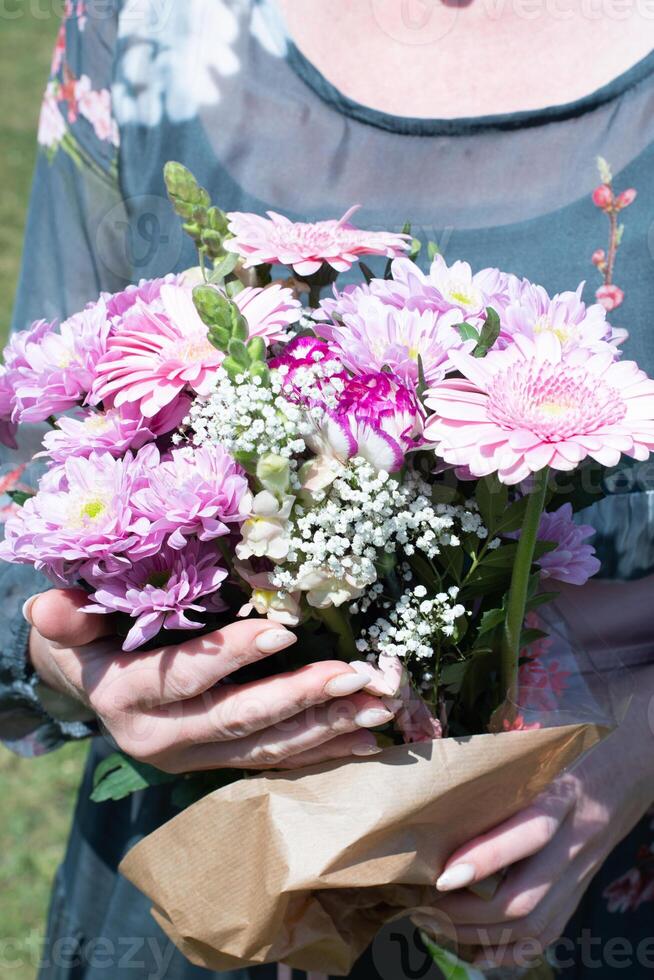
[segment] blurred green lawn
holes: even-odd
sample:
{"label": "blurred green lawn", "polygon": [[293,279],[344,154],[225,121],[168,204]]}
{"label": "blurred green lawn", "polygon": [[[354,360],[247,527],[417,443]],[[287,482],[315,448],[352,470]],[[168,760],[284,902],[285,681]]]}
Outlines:
{"label": "blurred green lawn", "polygon": [[[34,980],[52,876],[61,858],[86,747],[72,744],[61,751],[35,760],[18,759],[0,746],[0,838],[3,847],[0,862],[0,975],[3,980]],[[23,227],[34,159],[37,116],[58,24],[57,12],[63,4],[34,3],[30,0],[14,0],[1,6],[0,15],[0,210],[0,334],[3,340],[8,327],[20,260]]]}

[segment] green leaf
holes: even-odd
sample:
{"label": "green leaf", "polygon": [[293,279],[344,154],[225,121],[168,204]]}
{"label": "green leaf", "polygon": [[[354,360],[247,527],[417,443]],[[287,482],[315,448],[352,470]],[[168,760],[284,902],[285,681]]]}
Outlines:
{"label": "green leaf", "polygon": [[523,629],[521,633],[520,646],[521,649],[525,649],[538,640],[547,638],[550,635],[546,632],[535,628],[529,628],[527,629]]}
{"label": "green leaf", "polygon": [[447,980],[484,980],[484,974],[470,965],[463,962],[452,952],[438,945],[424,932],[420,930],[420,938],[437,966]]}
{"label": "green leaf", "polygon": [[430,262],[433,262],[434,258],[442,252],[436,242],[430,240],[427,244],[427,254]]}
{"label": "green leaf", "polygon": [[455,326],[463,341],[474,340],[475,342],[479,342],[480,334],[474,326],[468,323],[464,322]]}
{"label": "green leaf", "polygon": [[478,630],[477,635],[481,636],[493,630],[504,623],[506,612],[505,608],[498,608],[487,610],[482,616]]}
{"label": "green leaf", "polygon": [[421,400],[427,388],[427,384],[424,371],[424,367],[421,355],[419,353],[417,358],[418,378],[417,394]]}
{"label": "green leaf", "polygon": [[462,685],[465,674],[468,666],[467,662],[463,661],[446,665],[440,672],[440,680],[441,684],[449,689],[453,693],[458,693]]}
{"label": "green leaf", "polygon": [[489,306],[486,310],[486,317],[479,336],[479,341],[477,346],[473,352],[473,356],[477,358],[485,357],[488,352],[493,346],[499,336],[501,326],[499,317],[496,311]]}
{"label": "green leaf", "polygon": [[560,593],[556,592],[540,592],[527,601],[526,610],[528,612],[538,608],[543,605],[547,604],[554,601],[559,597]]}
{"label": "green leaf", "polygon": [[99,803],[111,800],[120,800],[133,793],[151,786],[160,785],[174,781],[179,777],[161,771],[151,766],[136,761],[122,753],[114,753],[96,767],[93,778],[93,790],[90,797],[93,802]]}
{"label": "green leaf", "polygon": [[508,500],[508,487],[500,482],[496,475],[492,474],[478,481],[475,491],[475,497],[478,504],[482,518],[489,532],[489,538],[496,537],[495,529],[501,517],[507,508]]}
{"label": "green leaf", "polygon": [[13,490],[6,491],[12,502],[21,507],[30,499],[35,496],[35,492],[31,491]]}
{"label": "green leaf", "polygon": [[515,541],[507,544],[501,544],[498,548],[488,551],[484,556],[480,563],[480,568],[511,568],[515,560],[518,545]]}
{"label": "green leaf", "polygon": [[520,498],[509,505],[498,520],[494,530],[494,535],[499,536],[520,530],[523,524],[528,500],[527,496]]}
{"label": "green leaf", "polygon": [[233,272],[238,262],[239,256],[235,253],[227,253],[216,260],[212,271],[209,277],[209,281],[213,283],[220,283],[229,275]]}

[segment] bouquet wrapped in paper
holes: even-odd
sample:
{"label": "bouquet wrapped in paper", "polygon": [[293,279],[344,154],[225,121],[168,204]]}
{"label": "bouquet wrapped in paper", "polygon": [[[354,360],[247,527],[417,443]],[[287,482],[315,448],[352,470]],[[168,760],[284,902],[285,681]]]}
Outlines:
{"label": "bouquet wrapped in paper", "polygon": [[[431,243],[429,271],[417,264],[421,246],[408,233],[362,232],[349,219],[296,225],[279,215],[223,214],[185,168],[171,163],[165,172],[170,198],[199,248],[199,268],[106,295],[60,325],[40,322],[10,340],[0,378],[1,433],[12,444],[20,424],[49,422],[43,441],[45,472],[36,491],[17,491],[0,557],[36,566],[58,584],[81,586],[89,593],[87,613],[115,614],[125,651],[141,651],[212,629],[237,616],[262,616],[297,629],[301,642],[283,657],[284,669],[339,656],[366,680],[366,690],[382,699],[394,718],[379,734],[384,752],[372,758],[240,780],[238,772],[168,776],[117,753],[98,772],[95,799],[108,799],[163,779],[177,780],[181,815],[135,848],[123,869],[152,899],[159,922],[193,961],[216,969],[275,960],[344,974],[381,924],[409,909],[428,907],[431,884],[450,849],[517,811],[598,738],[609,720],[551,607],[558,581],[580,586],[599,569],[586,527],[574,521],[588,470],[613,466],[623,454],[642,461],[654,446],[654,385],[634,362],[623,360],[603,306],[585,306],[580,289],[550,297],[543,288],[494,268],[474,273],[464,261],[448,266]],[[339,288],[338,277],[359,262],[361,280]],[[385,260],[376,276],[360,259]],[[280,265],[287,267],[286,279],[271,280]]]}

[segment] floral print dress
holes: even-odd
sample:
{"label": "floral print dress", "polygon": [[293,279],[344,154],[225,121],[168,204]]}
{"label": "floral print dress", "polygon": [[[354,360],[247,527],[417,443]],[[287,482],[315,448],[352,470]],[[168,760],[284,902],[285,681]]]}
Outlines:
{"label": "floral print dress", "polygon": [[[417,238],[436,241],[448,261],[464,256],[477,267],[494,265],[543,283],[553,293],[587,280],[586,299],[602,284],[600,259],[590,260],[605,235],[604,217],[591,201],[598,153],[610,160],[619,186],[638,188],[620,247],[619,292],[608,290],[614,326],[629,329],[625,352],[654,374],[654,332],[650,318],[654,296],[654,53],[607,86],[571,104],[505,115],[447,120],[398,117],[364,107],[337,91],[294,46],[273,0],[67,0],[40,117],[38,157],[13,328],[39,318],[67,317],[101,292],[193,265],[195,256],[167,202],[161,171],[166,160],[178,159],[192,169],[224,209],[261,212],[271,209],[295,219],[315,220],[337,216],[358,202],[361,227],[400,230],[408,218]],[[27,628],[19,612],[26,597],[49,586],[33,570],[5,565],[0,571],[4,646],[0,658],[0,736],[14,750],[30,756],[54,749],[67,739],[92,737],[89,761],[66,856],[57,877],[39,975],[42,980],[99,980],[109,976],[200,980],[213,975],[186,962],[157,928],[145,899],[116,872],[127,848],[176,813],[167,787],[156,787],[130,800],[98,806],[87,801],[92,770],[112,749],[92,725],[62,723],[49,716],[39,697],[39,684],[26,663]],[[654,964],[654,826],[651,816],[635,828],[599,873],[568,928],[558,965],[563,978],[606,977],[620,970],[632,980],[648,976]],[[647,464],[613,474],[609,496],[588,515],[608,579],[635,579],[654,573],[654,484]],[[377,941],[351,975],[357,978],[435,977],[412,933]],[[3,456],[0,491],[34,481],[35,465],[27,462],[38,443],[39,432],[23,434],[22,457]],[[278,975],[275,966],[225,973],[234,980]],[[631,661],[626,625],[624,650],[612,648],[597,663]],[[634,670],[654,657],[654,643],[641,648]],[[546,657],[528,666],[538,684]]]}

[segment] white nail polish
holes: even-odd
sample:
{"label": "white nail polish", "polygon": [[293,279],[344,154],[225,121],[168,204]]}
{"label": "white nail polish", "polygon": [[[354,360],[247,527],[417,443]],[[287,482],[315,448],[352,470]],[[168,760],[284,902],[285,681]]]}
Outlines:
{"label": "white nail polish", "polygon": [[25,620],[31,625],[34,625],[31,616],[31,610],[39,594],[31,596],[27,599],[23,605],[22,610],[22,614]]}
{"label": "white nail polish", "polygon": [[354,720],[356,725],[363,728],[373,728],[384,724],[388,722],[394,717],[393,713],[383,708],[368,708],[360,711],[355,715]]}
{"label": "white nail polish", "polygon": [[255,640],[255,645],[258,651],[264,653],[273,653],[278,652],[290,646],[297,641],[297,636],[289,631],[282,629],[270,629],[258,634]]}
{"label": "white nail polish", "polygon": [[324,693],[330,697],[343,697],[357,692],[363,689],[369,682],[370,678],[362,675],[353,671],[333,677],[325,686]]}
{"label": "white nail polish", "polygon": [[358,757],[365,757],[378,754],[383,750],[375,744],[369,743],[363,743],[355,746],[351,749],[351,754]]}
{"label": "white nail polish", "polygon": [[475,880],[476,874],[476,870],[473,865],[466,863],[462,863],[454,865],[443,873],[436,882],[437,889],[441,891],[449,891],[467,887]]}

